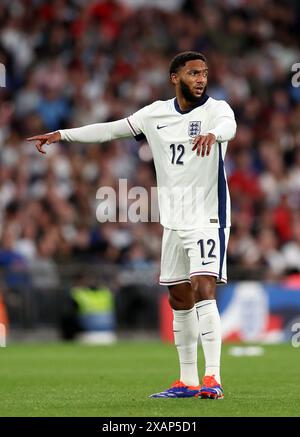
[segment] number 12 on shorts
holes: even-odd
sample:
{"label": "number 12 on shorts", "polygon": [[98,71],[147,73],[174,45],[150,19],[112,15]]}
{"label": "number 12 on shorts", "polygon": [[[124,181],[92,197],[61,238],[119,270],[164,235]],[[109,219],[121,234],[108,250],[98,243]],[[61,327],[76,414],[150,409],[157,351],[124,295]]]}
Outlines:
{"label": "number 12 on shorts", "polygon": [[200,250],[200,254],[201,258],[216,258],[216,256],[214,252],[215,250],[216,244],[215,240],[211,239],[208,239],[206,242],[204,239],[200,239],[197,243],[197,245],[199,245]]}

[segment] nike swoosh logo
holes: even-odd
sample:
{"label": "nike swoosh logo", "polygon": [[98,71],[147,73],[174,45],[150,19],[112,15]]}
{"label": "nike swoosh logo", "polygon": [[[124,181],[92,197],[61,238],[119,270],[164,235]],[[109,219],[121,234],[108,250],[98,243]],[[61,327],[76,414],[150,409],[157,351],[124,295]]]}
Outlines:
{"label": "nike swoosh logo", "polygon": [[214,261],[206,262],[203,261],[202,264],[204,266],[209,264],[214,263]]}
{"label": "nike swoosh logo", "polygon": [[202,337],[203,336],[207,334],[212,333],[214,331],[210,331],[208,332],[202,333]]}
{"label": "nike swoosh logo", "polygon": [[163,126],[157,125],[157,128],[158,130],[164,128],[168,126],[166,125],[161,125]]}

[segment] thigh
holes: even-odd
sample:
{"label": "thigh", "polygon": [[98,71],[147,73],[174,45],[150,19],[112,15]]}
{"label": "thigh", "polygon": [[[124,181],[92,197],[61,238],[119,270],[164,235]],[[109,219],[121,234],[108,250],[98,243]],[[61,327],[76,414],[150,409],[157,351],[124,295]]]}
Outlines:
{"label": "thigh", "polygon": [[181,240],[178,236],[178,231],[168,229],[164,228],[162,243],[161,268],[160,280],[160,284],[169,286],[187,282],[190,282],[189,274],[190,272],[190,264],[187,252],[184,248],[183,242]]}
{"label": "thigh", "polygon": [[193,294],[195,302],[196,303],[200,301],[205,300],[215,299],[216,297],[216,279],[214,276],[208,275],[195,275],[191,277],[191,287]]}
{"label": "thigh", "polygon": [[169,302],[172,309],[177,310],[187,310],[193,308],[195,303],[195,294],[189,282],[179,284],[173,285],[168,287],[169,289]]}

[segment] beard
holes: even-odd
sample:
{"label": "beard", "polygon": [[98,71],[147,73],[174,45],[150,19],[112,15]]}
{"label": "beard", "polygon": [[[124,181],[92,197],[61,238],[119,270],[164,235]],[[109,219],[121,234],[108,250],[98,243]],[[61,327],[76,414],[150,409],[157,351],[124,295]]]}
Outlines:
{"label": "beard", "polygon": [[180,81],[180,86],[181,92],[186,101],[197,104],[198,103],[199,103],[205,94],[206,90],[206,87],[204,88],[202,93],[200,97],[194,95],[191,91],[189,87],[181,80]]}

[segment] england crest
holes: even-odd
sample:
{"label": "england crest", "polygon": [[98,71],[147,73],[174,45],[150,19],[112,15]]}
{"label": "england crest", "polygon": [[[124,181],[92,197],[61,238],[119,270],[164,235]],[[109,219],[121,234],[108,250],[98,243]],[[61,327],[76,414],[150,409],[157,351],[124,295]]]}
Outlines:
{"label": "england crest", "polygon": [[188,131],[188,135],[193,138],[199,135],[201,131],[201,121],[190,121],[189,124]]}

